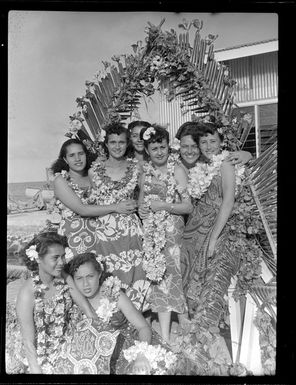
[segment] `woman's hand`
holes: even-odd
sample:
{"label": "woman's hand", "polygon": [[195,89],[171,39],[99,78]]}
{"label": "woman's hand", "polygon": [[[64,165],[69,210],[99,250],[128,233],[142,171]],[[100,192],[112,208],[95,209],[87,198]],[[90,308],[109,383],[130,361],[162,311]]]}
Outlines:
{"label": "woman's hand", "polygon": [[250,152],[244,151],[236,151],[229,154],[229,155],[226,159],[234,165],[237,164],[245,164],[252,159],[252,155]]}
{"label": "woman's hand", "polygon": [[149,207],[145,204],[144,203],[140,205],[138,211],[140,218],[143,219],[147,218],[147,216],[148,216],[150,212]]}
{"label": "woman's hand", "polygon": [[158,200],[152,200],[150,206],[152,211],[155,212],[163,210],[166,210],[167,209],[167,205],[166,202],[165,202]]}
{"label": "woman's hand", "polygon": [[128,200],[118,203],[116,206],[116,212],[120,214],[130,214],[135,212],[137,208],[137,201],[133,200]]}
{"label": "woman's hand", "polygon": [[133,368],[133,374],[139,375],[143,374],[144,375],[150,374],[151,368],[150,364],[148,360],[145,356],[144,354],[140,353],[137,356],[136,360],[134,361]]}

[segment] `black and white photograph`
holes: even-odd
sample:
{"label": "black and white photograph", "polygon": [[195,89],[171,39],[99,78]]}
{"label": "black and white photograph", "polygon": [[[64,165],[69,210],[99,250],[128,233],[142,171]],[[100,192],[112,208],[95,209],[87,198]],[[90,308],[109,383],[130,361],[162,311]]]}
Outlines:
{"label": "black and white photograph", "polygon": [[245,377],[254,376],[275,376],[277,371],[277,171],[279,14],[270,12],[246,12],[90,11],[16,10],[8,13],[8,104],[7,227],[7,262],[5,342],[5,373],[13,378],[17,374],[76,375],[188,376]]}

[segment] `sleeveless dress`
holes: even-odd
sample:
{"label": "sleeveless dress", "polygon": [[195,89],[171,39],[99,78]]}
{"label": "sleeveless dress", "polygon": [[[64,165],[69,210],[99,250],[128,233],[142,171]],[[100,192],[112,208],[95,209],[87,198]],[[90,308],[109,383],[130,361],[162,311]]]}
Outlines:
{"label": "sleeveless dress", "polygon": [[[146,275],[142,267],[143,254],[142,245],[142,232],[140,219],[135,213],[131,214],[124,214],[113,213],[96,218],[96,235],[97,239],[96,248],[96,255],[106,263],[108,272],[117,277],[122,281],[122,287],[138,310],[145,311],[150,307],[148,301],[150,284],[146,279]],[[139,171],[137,166],[137,162],[133,160],[128,160],[128,165],[124,177],[119,181],[113,181],[106,173],[106,167],[105,162],[97,161],[92,164],[95,202],[99,205],[115,204],[126,200],[133,199],[138,182]]]}
{"label": "sleeveless dress", "polygon": [[[60,200],[56,199],[55,202],[55,210],[60,214],[61,218],[58,230],[58,234],[67,236],[69,246],[74,255],[86,252],[96,252],[96,219],[93,217],[82,217],[78,214],[75,213],[63,204]],[[90,204],[94,203],[90,200],[91,192],[91,187],[82,188],[75,184],[67,171],[62,170],[61,174],[55,174],[57,175],[61,175],[66,181],[69,186],[78,197],[85,204]]]}
{"label": "sleeveless dress", "polygon": [[[73,304],[69,288],[62,278],[55,278],[53,282],[57,292],[51,299],[45,299],[45,294],[48,289],[42,282],[38,274],[34,272],[32,278],[34,293],[34,308],[33,313],[35,328],[35,343],[37,355],[37,359],[43,374],[53,374],[56,361],[59,352],[65,342],[64,334],[66,334],[70,324],[70,310]],[[7,309],[6,332],[6,372],[10,374],[29,373],[28,362],[26,358],[20,327],[16,314],[15,304],[10,303]]]}
{"label": "sleeveless dress", "polygon": [[[100,290],[101,297],[96,311],[99,318],[98,320],[87,319],[78,308],[75,304],[73,307],[72,314],[72,327],[66,335],[66,342],[59,353],[55,369],[55,374],[128,374],[129,368],[129,363],[124,357],[123,350],[133,345],[138,338],[137,331],[126,319],[122,312],[118,308],[118,303],[121,287],[121,281],[116,277],[111,276],[104,281]],[[154,331],[152,340],[152,344],[160,344],[160,337]]]}
{"label": "sleeveless dress", "polygon": [[[184,227],[184,216],[168,214],[168,220],[169,224],[166,228],[165,233],[165,239],[166,241],[164,249],[165,261],[166,267],[164,275],[162,279],[159,283],[152,282],[151,287],[151,294],[150,299],[152,306],[152,311],[157,312],[168,312],[173,311],[177,313],[183,313],[187,311],[186,301],[183,293],[180,260],[180,252],[182,244],[182,240]],[[160,180],[154,176],[152,176],[149,188],[149,194],[157,196],[159,200],[166,201],[168,190],[168,182],[164,180]],[[172,203],[180,202],[180,195],[176,186],[174,193],[174,198]],[[144,201],[146,194],[144,186]],[[143,223],[146,222],[144,218]]]}

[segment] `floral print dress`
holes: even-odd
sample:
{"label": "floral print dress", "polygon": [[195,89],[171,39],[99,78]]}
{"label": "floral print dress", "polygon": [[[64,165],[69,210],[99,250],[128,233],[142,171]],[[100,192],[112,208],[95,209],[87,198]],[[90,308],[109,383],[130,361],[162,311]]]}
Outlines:
{"label": "floral print dress", "polygon": [[[143,255],[142,244],[142,232],[140,218],[135,214],[126,214],[113,213],[96,218],[96,255],[106,263],[108,272],[117,277],[122,281],[122,287],[137,308],[142,311],[146,310],[150,307],[148,301],[150,284],[146,279],[146,275],[142,266]],[[93,179],[94,189],[94,199],[98,205],[116,204],[126,200],[133,199],[138,182],[139,171],[136,160],[128,160],[128,165],[124,177],[119,181],[113,181],[106,173],[106,169],[105,162],[98,161],[93,163],[92,169],[94,175]]]}
{"label": "floral print dress", "polygon": [[[67,236],[69,247],[75,255],[87,252],[96,252],[96,244],[97,240],[96,235],[96,218],[90,218],[82,217],[71,210],[63,204],[60,200],[56,199],[55,202],[55,211],[59,214],[61,218],[58,231],[58,234]],[[67,171],[62,170],[61,174],[57,173],[56,176],[61,175],[65,179],[69,186],[78,197],[85,204],[91,204],[93,203],[90,198],[91,192],[91,187],[82,188],[75,184]]]}

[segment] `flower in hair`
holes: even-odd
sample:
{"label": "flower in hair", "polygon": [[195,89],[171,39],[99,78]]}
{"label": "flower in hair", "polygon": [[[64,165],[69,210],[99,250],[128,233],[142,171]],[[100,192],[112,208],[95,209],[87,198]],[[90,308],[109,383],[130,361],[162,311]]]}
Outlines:
{"label": "flower in hair", "polygon": [[217,129],[217,132],[222,135],[223,135],[223,131],[222,127],[221,127]]}
{"label": "flower in hair", "polygon": [[65,257],[66,263],[70,262],[74,257],[74,255],[72,251],[69,247],[66,247],[65,250]]}
{"label": "flower in hair", "polygon": [[96,260],[99,264],[103,271],[103,266],[102,261],[103,263],[103,257],[102,256],[98,256],[97,255]]}
{"label": "flower in hair", "polygon": [[27,249],[25,250],[26,254],[31,261],[37,261],[38,257],[38,252],[36,250],[36,245],[32,245]]}
{"label": "flower in hair", "polygon": [[102,129],[101,130],[98,136],[98,141],[100,142],[104,142],[106,135],[106,131]]}
{"label": "flower in hair", "polygon": [[145,131],[143,135],[143,139],[145,140],[149,140],[151,136],[152,133],[154,135],[156,132],[154,128],[155,127],[149,126],[151,127],[148,127]]}
{"label": "flower in hair", "polygon": [[174,139],[170,147],[175,150],[178,151],[180,148],[180,140],[178,138],[174,138]]}

